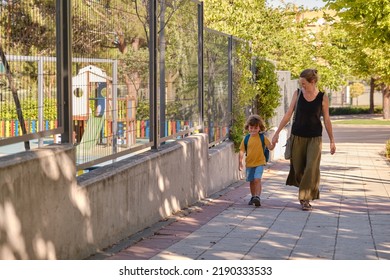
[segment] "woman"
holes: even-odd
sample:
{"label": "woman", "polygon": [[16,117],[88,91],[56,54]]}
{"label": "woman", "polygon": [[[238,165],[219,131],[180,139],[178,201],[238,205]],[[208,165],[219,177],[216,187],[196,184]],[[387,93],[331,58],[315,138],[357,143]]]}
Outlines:
{"label": "woman", "polygon": [[280,131],[284,128],[291,118],[295,108],[295,103],[297,106],[295,120],[292,127],[291,133],[293,138],[292,151],[292,155],[290,161],[290,171],[286,183],[288,185],[293,185],[299,187],[299,192],[298,197],[303,210],[312,210],[311,200],[319,199],[320,165],[322,144],[322,129],[321,116],[322,114],[324,123],[330,142],[330,152],[333,156],[336,150],[329,113],[329,101],[328,96],[318,90],[317,86],[318,78],[317,70],[313,69],[306,69],[300,75],[299,82],[301,86],[301,92],[297,103],[298,94],[298,90],[294,92],[290,106],[280,123],[278,128],[271,142],[275,145],[278,141]]}

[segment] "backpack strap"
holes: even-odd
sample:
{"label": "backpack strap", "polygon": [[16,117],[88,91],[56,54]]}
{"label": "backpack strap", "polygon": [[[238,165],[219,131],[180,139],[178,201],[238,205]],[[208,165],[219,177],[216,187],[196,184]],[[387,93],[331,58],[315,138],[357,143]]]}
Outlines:
{"label": "backpack strap", "polygon": [[[244,139],[245,153],[247,153],[247,147],[250,135],[251,134],[247,134]],[[264,134],[259,132],[259,135],[262,143],[263,151],[265,150]]]}
{"label": "backpack strap", "polygon": [[247,148],[250,135],[251,134],[247,134],[244,139],[245,153],[246,156],[247,154]]}
{"label": "backpack strap", "polygon": [[262,134],[261,132],[260,136],[262,144],[263,151],[265,158],[266,162],[270,161],[269,160],[270,154],[269,150],[265,145],[265,141],[263,132]]}
{"label": "backpack strap", "polygon": [[263,133],[259,133],[262,144],[263,151],[265,151],[265,145],[264,134]]}

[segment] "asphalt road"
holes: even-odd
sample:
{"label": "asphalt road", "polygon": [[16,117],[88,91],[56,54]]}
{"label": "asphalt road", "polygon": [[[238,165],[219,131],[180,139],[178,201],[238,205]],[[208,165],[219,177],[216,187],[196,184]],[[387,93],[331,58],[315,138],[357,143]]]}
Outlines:
{"label": "asphalt road", "polygon": [[[370,125],[333,125],[333,132],[335,139],[336,143],[356,143],[385,144],[387,140],[390,140],[390,126],[386,125],[368,126]],[[323,143],[329,143],[329,138],[324,127],[323,132]]]}

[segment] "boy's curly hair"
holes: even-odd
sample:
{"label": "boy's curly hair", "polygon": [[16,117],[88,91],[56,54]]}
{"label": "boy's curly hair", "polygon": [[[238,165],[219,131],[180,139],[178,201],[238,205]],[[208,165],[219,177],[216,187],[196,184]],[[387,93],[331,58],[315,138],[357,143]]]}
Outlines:
{"label": "boy's curly hair", "polygon": [[245,130],[249,130],[249,126],[259,126],[261,132],[265,131],[266,127],[265,128],[265,123],[262,118],[258,115],[254,114],[255,115],[250,115],[247,120],[245,126]]}

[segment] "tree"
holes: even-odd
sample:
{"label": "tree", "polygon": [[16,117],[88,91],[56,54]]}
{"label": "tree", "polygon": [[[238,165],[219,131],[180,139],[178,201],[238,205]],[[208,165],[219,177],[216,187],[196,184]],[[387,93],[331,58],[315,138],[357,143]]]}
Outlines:
{"label": "tree", "polygon": [[0,1],[0,30],[3,37],[3,48],[6,50],[12,50],[12,54],[24,54],[55,55],[55,18],[56,12],[55,1],[47,0],[27,0],[23,1]]}
{"label": "tree", "polygon": [[[227,1],[217,0],[205,0],[205,24],[212,28],[216,29],[243,39],[251,43],[251,48],[254,56],[266,58],[275,62],[277,70],[287,70],[291,72],[293,77],[297,78],[302,70],[306,68],[317,68],[321,74],[320,85],[321,89],[332,89],[337,90],[341,85],[345,86],[350,75],[350,63],[347,56],[349,51],[344,42],[346,32],[341,29],[335,30],[331,24],[333,19],[331,11],[325,10],[310,11],[292,4],[288,4],[283,7],[275,8],[268,7],[264,1],[246,0]],[[316,21],[321,18],[326,20],[322,25]],[[315,30],[307,27],[311,25],[316,25]]]}
{"label": "tree", "polygon": [[390,62],[390,0],[379,0],[372,1],[358,0],[353,1],[345,0],[329,0],[328,7],[337,11],[337,15],[342,19],[339,24],[350,34],[347,38],[348,43],[353,49],[358,50],[357,55],[350,57],[358,64],[363,61],[363,69],[362,73],[367,74],[379,83],[381,86],[383,97],[383,115],[385,119],[390,119],[390,69],[388,66]]}
{"label": "tree", "polygon": [[[321,89],[337,89],[342,85],[347,85],[350,64],[346,55],[348,50],[343,41],[346,32],[342,30],[333,30],[332,25],[324,25],[319,32],[312,31],[306,27],[317,21],[319,17],[328,17],[326,13],[317,12],[318,17],[307,17],[308,11],[303,8],[288,4],[280,8],[271,8],[266,5],[266,1],[248,0],[225,1],[221,0],[205,0],[205,25],[212,28],[232,35],[250,43],[252,55],[259,58],[260,69],[264,70],[266,66],[265,61],[274,61],[273,69],[290,71],[296,79],[304,68],[317,68],[321,74],[320,85]],[[241,83],[240,86],[246,89],[238,95],[240,100],[234,99],[234,121],[244,122],[244,118],[239,111],[252,104],[261,103],[262,112],[268,112],[263,117],[268,118],[274,111],[278,103],[279,94],[268,94],[278,90],[274,79],[260,78],[255,83],[249,84]],[[243,133],[239,128],[234,128],[235,133]],[[270,72],[264,71],[264,77],[269,76]]]}
{"label": "tree", "polygon": [[358,100],[357,98],[365,92],[365,86],[361,83],[356,83],[358,82],[354,83],[350,86],[350,92],[351,98],[356,98],[356,105],[358,105]]}

